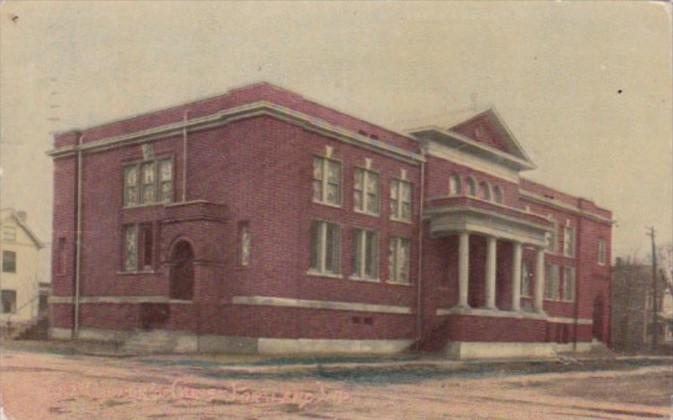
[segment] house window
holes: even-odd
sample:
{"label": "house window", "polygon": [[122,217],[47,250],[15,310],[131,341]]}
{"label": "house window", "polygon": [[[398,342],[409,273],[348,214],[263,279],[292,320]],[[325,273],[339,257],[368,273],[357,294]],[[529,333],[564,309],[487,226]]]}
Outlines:
{"label": "house window", "polygon": [[550,221],[552,221],[552,230],[546,234],[547,244],[547,251],[551,253],[556,253],[559,249],[559,237],[558,233],[559,227],[558,223],[555,219],[551,218]]}
{"label": "house window", "polygon": [[398,179],[394,179],[391,183],[390,197],[391,199],[390,203],[391,209],[391,219],[401,221],[411,221],[411,215],[412,211],[411,204],[411,183]]}
{"label": "house window", "polygon": [[466,191],[468,195],[473,197],[477,195],[477,191],[476,182],[473,177],[467,177],[466,180]]}
{"label": "house window", "polygon": [[313,201],[319,203],[341,206],[341,163],[337,161],[326,158],[318,157],[313,157]]}
{"label": "house window", "polygon": [[457,175],[452,175],[449,179],[449,195],[458,195],[462,194],[462,186],[460,177]]}
{"label": "house window", "polygon": [[504,202],[504,196],[502,188],[497,185],[493,187],[493,198],[495,202],[499,204],[503,204]]}
{"label": "house window", "polygon": [[138,234],[136,225],[126,225],[124,229],[124,251],[123,255],[124,259],[123,266],[124,271],[130,272],[137,271],[138,267]]}
{"label": "house window", "polygon": [[15,290],[2,290],[0,293],[0,299],[2,306],[2,314],[12,314],[16,313],[16,303],[17,295]]}
{"label": "house window", "polygon": [[563,237],[564,245],[564,255],[570,257],[575,257],[575,232],[573,228],[565,226],[564,229],[564,239]]}
{"label": "house window", "polygon": [[171,202],[173,198],[173,163],[171,159],[162,159],[143,162],[125,166],[124,171],[124,203],[125,207],[157,203]]}
{"label": "house window", "polygon": [[352,253],[353,259],[353,271],[352,276],[356,278],[369,279],[378,279],[378,237],[376,233],[372,231],[358,229],[354,229]]}
{"label": "house window", "polygon": [[340,225],[322,221],[314,221],[311,226],[311,264],[310,271],[319,274],[331,274],[336,275],[340,273],[340,257],[341,235]]}
{"label": "house window", "polygon": [[66,260],[66,238],[62,237],[58,239],[56,247],[56,261],[55,259],[56,267],[56,273],[61,274],[65,274]]}
{"label": "house window", "polygon": [[480,198],[481,198],[490,202],[491,198],[490,184],[486,182],[481,182],[479,185]]}
{"label": "house window", "polygon": [[603,239],[599,239],[598,244],[598,264],[601,265],[605,265],[607,261],[607,252],[606,241]]}
{"label": "house window", "polygon": [[8,242],[12,242],[16,240],[16,228],[13,226],[4,226],[2,229],[2,240]]}
{"label": "house window", "polygon": [[239,223],[240,252],[240,266],[248,266],[250,262],[251,242],[251,235],[248,221]]}
{"label": "house window", "polygon": [[546,275],[545,286],[545,299],[550,300],[559,300],[560,288],[560,269],[558,265],[552,264],[546,264],[545,271]]}
{"label": "house window", "polygon": [[409,239],[400,237],[391,237],[389,245],[389,282],[395,283],[408,284],[410,283],[410,243]]}
{"label": "house window", "polygon": [[568,301],[575,301],[575,269],[570,267],[563,267],[563,280],[562,284],[563,300]]}
{"label": "house window", "polygon": [[354,197],[354,205],[355,211],[361,212],[372,215],[379,215],[380,211],[379,188],[379,175],[372,171],[360,168],[355,168]]}
{"label": "house window", "polygon": [[2,271],[8,273],[16,273],[16,267],[17,263],[16,258],[16,253],[13,251],[2,251]]}
{"label": "house window", "polygon": [[532,297],[532,280],[533,273],[531,268],[530,261],[524,260],[521,267],[521,285],[520,292],[522,297]]}

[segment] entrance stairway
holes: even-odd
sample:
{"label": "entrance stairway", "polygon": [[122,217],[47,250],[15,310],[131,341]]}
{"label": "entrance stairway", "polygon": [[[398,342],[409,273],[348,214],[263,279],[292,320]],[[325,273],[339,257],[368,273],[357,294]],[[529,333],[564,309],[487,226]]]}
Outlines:
{"label": "entrance stairway", "polygon": [[48,313],[45,312],[27,322],[13,325],[8,327],[6,331],[6,338],[12,340],[44,340],[48,339],[48,330],[49,326]]}

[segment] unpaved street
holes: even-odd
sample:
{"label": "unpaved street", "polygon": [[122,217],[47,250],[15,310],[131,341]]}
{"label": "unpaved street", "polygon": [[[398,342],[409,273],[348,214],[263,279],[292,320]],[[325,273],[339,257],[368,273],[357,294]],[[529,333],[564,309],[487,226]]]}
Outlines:
{"label": "unpaved street", "polygon": [[343,419],[445,419],[474,418],[478,419],[667,418],[671,415],[671,401],[673,368],[669,366],[654,366],[592,372],[543,373],[530,375],[490,372],[471,375],[429,375],[429,380],[418,374],[413,380],[393,374],[353,380],[324,377],[267,375],[256,379],[249,376],[226,375],[206,363],[182,363],[179,358],[167,358],[160,363],[137,358],[126,359],[34,353],[22,351],[3,351],[1,365],[2,404],[10,419],[130,419],[153,418],[209,419],[304,418]]}

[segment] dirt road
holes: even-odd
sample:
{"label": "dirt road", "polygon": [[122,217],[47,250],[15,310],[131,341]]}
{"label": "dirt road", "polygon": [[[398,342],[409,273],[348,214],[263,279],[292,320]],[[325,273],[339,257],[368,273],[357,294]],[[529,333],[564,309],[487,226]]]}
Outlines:
{"label": "dirt road", "polygon": [[135,358],[127,359],[35,353],[23,351],[6,351],[2,353],[0,382],[5,413],[12,419],[135,419],[158,418],[203,419],[311,418],[326,419],[473,419],[670,418],[673,387],[673,366],[636,367],[631,369],[578,372],[520,374],[489,372],[476,375],[417,375],[411,379],[392,374],[354,380],[329,378],[267,376],[258,379],[223,375],[207,365],[186,364],[174,359],[159,363]]}

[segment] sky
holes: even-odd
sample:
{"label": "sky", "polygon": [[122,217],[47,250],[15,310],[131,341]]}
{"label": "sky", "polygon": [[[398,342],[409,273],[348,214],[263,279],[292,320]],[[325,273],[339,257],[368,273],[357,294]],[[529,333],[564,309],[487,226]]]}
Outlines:
{"label": "sky", "polygon": [[659,243],[671,242],[673,222],[671,8],[662,2],[362,2],[129,2],[83,1],[62,2],[0,1],[0,206],[27,210],[30,226],[47,243],[51,235],[52,163],[44,152],[51,148],[53,132],[88,126],[221,93],[252,82],[269,81],[356,116],[396,130],[451,121],[456,112],[495,106],[538,168],[522,175],[566,192],[594,200],[615,213],[613,256],[647,256],[649,243],[644,227],[655,226]]}

